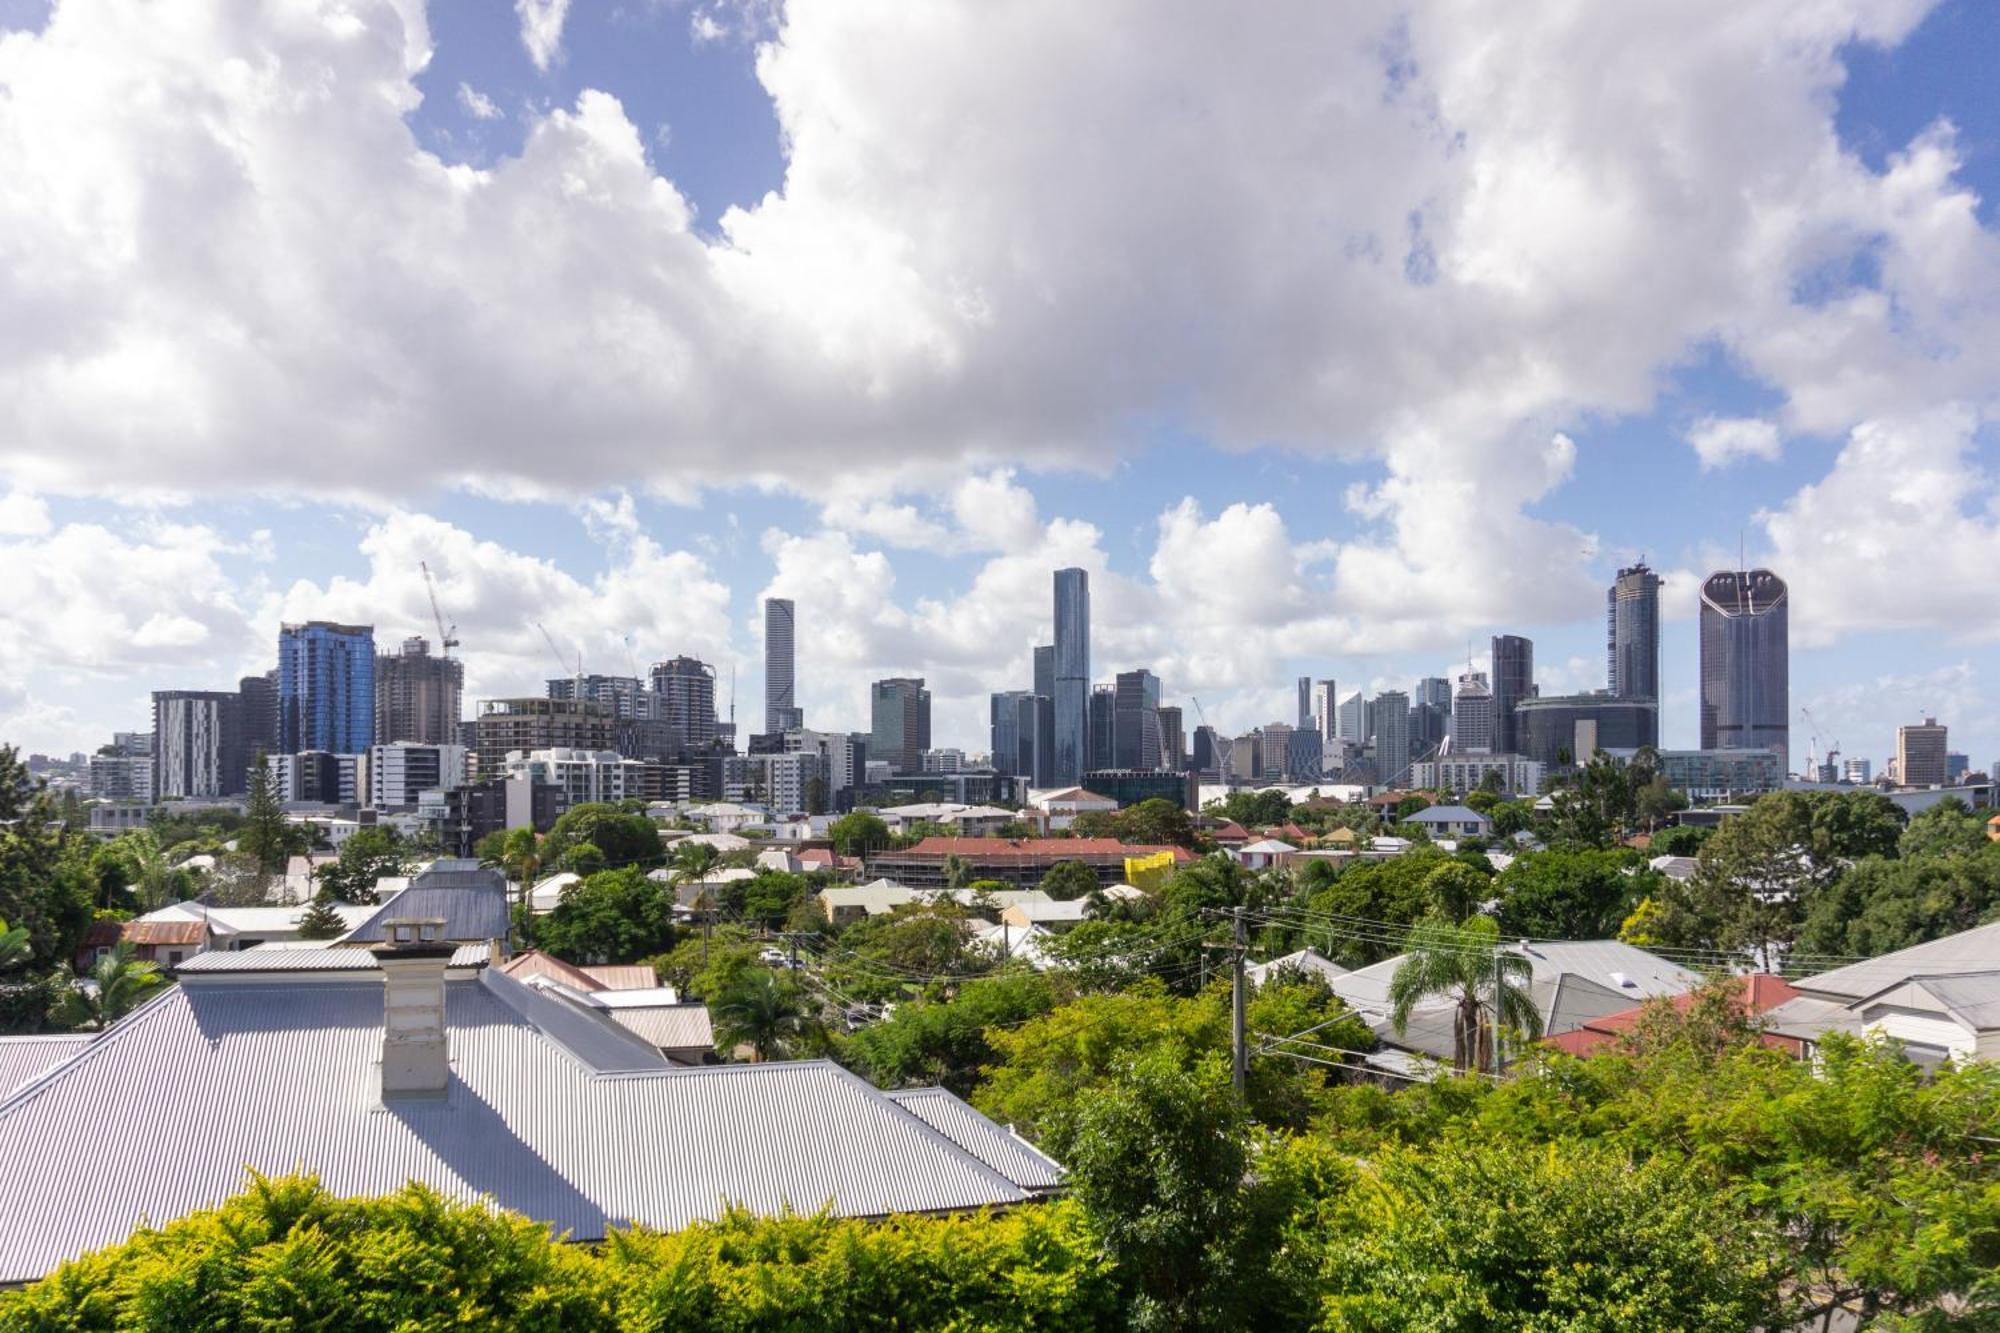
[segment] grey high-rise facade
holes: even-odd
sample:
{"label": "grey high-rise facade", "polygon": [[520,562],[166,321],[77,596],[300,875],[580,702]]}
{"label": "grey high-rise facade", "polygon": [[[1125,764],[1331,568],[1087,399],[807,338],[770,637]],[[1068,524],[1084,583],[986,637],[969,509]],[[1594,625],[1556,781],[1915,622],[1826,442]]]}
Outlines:
{"label": "grey high-rise facade", "polygon": [[1051,645],[1037,645],[1033,650],[1033,693],[1053,700],[1055,693],[1055,646]]}
{"label": "grey high-rise facade", "polygon": [[1057,785],[1075,785],[1092,764],[1090,722],[1091,681],[1089,589],[1087,571],[1074,567],[1057,570],[1053,577],[1054,598],[1053,693],[1055,740],[1053,779]]}
{"label": "grey high-rise facade", "polygon": [[1702,585],[1700,618],[1700,740],[1702,749],[1771,749],[1779,753],[1781,765],[1789,766],[1788,589],[1783,580],[1767,569],[1715,572]]}
{"label": "grey high-rise facade", "polygon": [[1190,758],[1192,768],[1198,773],[1219,776],[1225,766],[1230,744],[1228,740],[1219,736],[1213,727],[1206,724],[1201,724],[1196,727],[1193,737]]}
{"label": "grey high-rise facade", "polygon": [[874,682],[871,688],[871,728],[868,752],[869,758],[889,763],[893,774],[922,773],[922,753],[931,747],[931,696],[923,678],[889,678]]}
{"label": "grey high-rise facade", "polygon": [[428,745],[457,744],[462,708],[464,664],[458,659],[430,655],[428,640],[419,635],[404,639],[398,654],[379,654],[375,660],[375,743],[384,745],[406,742]]}
{"label": "grey high-rise facade", "polygon": [[1404,691],[1383,691],[1370,704],[1377,775],[1381,784],[1393,786],[1407,779],[1411,762],[1410,713],[1409,697]]}
{"label": "grey high-rise facade", "polygon": [[1090,692],[1086,714],[1087,730],[1085,752],[1085,771],[1115,767],[1116,709],[1116,691],[1113,685],[1096,685]]}
{"label": "grey high-rise facade", "polygon": [[1495,750],[1496,720],[1494,698],[1485,673],[1468,671],[1460,676],[1453,708],[1452,751],[1461,754],[1491,753]]}
{"label": "grey high-rise facade", "polygon": [[241,711],[243,744],[246,762],[253,761],[258,753],[275,753],[278,741],[278,706],[276,674],[275,669],[262,675],[240,678],[238,692]]}
{"label": "grey high-rise facade", "polygon": [[1491,685],[1495,721],[1493,748],[1496,753],[1520,753],[1516,727],[1515,710],[1520,701],[1535,696],[1533,646],[1531,639],[1513,635],[1496,635],[1491,638]]}
{"label": "grey high-rise facade", "polygon": [[765,733],[780,734],[803,726],[802,712],[795,705],[795,604],[791,599],[768,598],[764,602],[765,626]]}
{"label": "grey high-rise facade", "polygon": [[1519,754],[1552,768],[1587,764],[1598,750],[1627,750],[1658,745],[1657,701],[1650,698],[1621,698],[1606,692],[1572,696],[1536,696],[1515,706],[1516,735]]}
{"label": "grey high-rise facade", "polygon": [[1337,717],[1338,709],[1337,686],[1334,679],[1324,678],[1315,682],[1313,689],[1313,708],[1314,724],[1321,734],[1323,741],[1331,741],[1337,737]]}
{"label": "grey high-rise facade", "polygon": [[1413,756],[1427,756],[1435,753],[1444,742],[1449,732],[1452,713],[1452,697],[1450,681],[1440,677],[1428,677],[1418,682],[1415,698],[1410,711],[1410,737]]}
{"label": "grey high-rise facade", "polygon": [[241,696],[235,692],[174,690],[152,693],[154,757],[152,787],[154,799],[217,797],[240,793],[247,790],[250,755],[244,743]]}
{"label": "grey high-rise facade", "polygon": [[1312,703],[1312,678],[1308,676],[1299,676],[1296,681],[1297,705],[1296,728],[1302,730],[1314,729],[1315,725]]}
{"label": "grey high-rise facade", "polygon": [[697,659],[682,656],[652,665],[650,676],[653,693],[659,696],[662,719],[674,726],[691,751],[699,752],[713,749],[718,735],[718,720],[715,707],[715,668]]}
{"label": "grey high-rise facade", "polygon": [[1002,774],[1024,777],[1033,782],[1038,766],[1037,729],[1039,696],[1030,691],[995,692],[990,697],[990,761],[995,771]]}
{"label": "grey high-rise facade", "polygon": [[1159,720],[1161,739],[1161,768],[1173,772],[1183,772],[1186,768],[1186,749],[1183,712],[1178,706],[1163,706],[1156,712]]}
{"label": "grey high-rise facade", "polygon": [[1160,696],[1159,679],[1148,670],[1139,669],[1117,674],[1114,679],[1114,705],[1113,740],[1110,767],[1153,772],[1161,767],[1162,750],[1158,712]]}
{"label": "grey high-rise facade", "polygon": [[1368,703],[1363,693],[1358,691],[1338,705],[1335,734],[1337,738],[1356,746],[1364,745],[1369,737],[1368,714]]}
{"label": "grey high-rise facade", "polygon": [[1617,697],[1659,699],[1659,589],[1662,582],[1643,562],[1619,570],[1607,593],[1607,679],[1610,692]]}

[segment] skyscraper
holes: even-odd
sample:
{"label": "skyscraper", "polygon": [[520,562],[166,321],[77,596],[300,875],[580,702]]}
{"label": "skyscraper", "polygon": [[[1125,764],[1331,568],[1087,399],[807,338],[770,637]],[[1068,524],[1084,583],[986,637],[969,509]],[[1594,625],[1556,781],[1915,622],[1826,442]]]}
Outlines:
{"label": "skyscraper", "polygon": [[1116,691],[1114,685],[1098,685],[1091,688],[1086,713],[1087,732],[1084,763],[1086,771],[1115,767],[1116,709]]}
{"label": "skyscraper", "polygon": [[1051,645],[1037,645],[1033,650],[1033,693],[1053,700],[1055,693],[1055,646]]}
{"label": "skyscraper", "polygon": [[153,692],[153,765],[152,788],[154,799],[216,797],[239,793],[247,790],[249,758],[243,743],[241,695],[231,692],[171,690]]}
{"label": "skyscraper", "polygon": [[718,721],[715,708],[715,668],[693,657],[681,656],[652,665],[650,676],[653,693],[660,696],[663,719],[675,727],[691,751],[699,752],[713,749],[718,735]]}
{"label": "skyscraper", "polygon": [[375,653],[372,627],[315,621],[281,626],[278,648],[278,747],[281,753],[320,751],[337,754],[362,754],[373,744],[375,716]]}
{"label": "skyscraper", "polygon": [[1355,746],[1363,745],[1368,740],[1368,703],[1362,692],[1357,691],[1337,707],[1336,737]]}
{"label": "skyscraper", "polygon": [[1308,676],[1301,676],[1296,679],[1297,707],[1296,728],[1300,730],[1309,730],[1315,728],[1312,700],[1312,678]]}
{"label": "skyscraper", "polygon": [[1194,733],[1190,756],[1191,766],[1198,773],[1219,776],[1225,765],[1230,743],[1224,738],[1220,737],[1213,727],[1204,723],[1198,725]]}
{"label": "skyscraper", "polygon": [[1028,691],[1008,691],[991,694],[990,701],[991,763],[996,772],[1034,780],[1038,765],[1038,695]]}
{"label": "skyscraper", "polygon": [[1409,696],[1400,690],[1383,691],[1371,703],[1376,771],[1382,784],[1392,786],[1408,778],[1411,760],[1410,715]]}
{"label": "skyscraper", "polygon": [[1441,676],[1420,679],[1410,713],[1410,737],[1413,755],[1432,755],[1444,743],[1450,727],[1452,702],[1450,682]]}
{"label": "skyscraper", "polygon": [[1617,697],[1659,699],[1659,589],[1662,582],[1643,562],[1619,570],[1607,593],[1607,675],[1609,691]]}
{"label": "skyscraper", "polygon": [[1514,635],[1496,635],[1491,638],[1491,684],[1494,713],[1494,753],[1519,753],[1514,710],[1521,701],[1536,695],[1532,640]]}
{"label": "skyscraper", "polygon": [[1783,580],[1769,570],[1715,572],[1702,584],[1700,620],[1700,740],[1702,749],[1770,748],[1779,754],[1781,766],[1789,766],[1788,589]]}
{"label": "skyscraper", "polygon": [[1090,615],[1087,571],[1074,567],[1057,570],[1054,575],[1054,672],[1053,691],[1055,746],[1052,780],[1058,785],[1075,785],[1090,763]]}
{"label": "skyscraper", "polygon": [[1174,772],[1184,772],[1186,767],[1186,756],[1183,713],[1179,706],[1162,706],[1157,710],[1161,739],[1161,769]]}
{"label": "skyscraper", "polygon": [[795,603],[789,599],[767,598],[764,603],[765,623],[765,733],[778,734],[803,726],[802,713],[795,705]]}
{"label": "skyscraper", "polygon": [[1484,673],[1468,671],[1460,676],[1453,711],[1453,752],[1464,754],[1488,753],[1494,751],[1496,726],[1494,696]]}
{"label": "skyscraper", "polygon": [[278,710],[276,672],[272,670],[261,675],[240,678],[238,692],[241,711],[242,741],[246,764],[252,761],[258,753],[275,753],[278,742]]}
{"label": "skyscraper", "polygon": [[1323,741],[1331,741],[1337,737],[1337,720],[1338,702],[1336,681],[1330,678],[1322,678],[1315,683],[1313,693],[1313,708],[1314,724],[1321,734]]}
{"label": "skyscraper", "polygon": [[379,654],[375,660],[375,744],[384,745],[407,742],[429,745],[457,744],[462,707],[463,663],[457,659],[430,655],[428,641],[420,635],[404,639],[399,654]]}
{"label": "skyscraper", "polygon": [[1116,674],[1114,686],[1113,744],[1110,767],[1149,771],[1160,769],[1162,750],[1158,712],[1160,693],[1158,678],[1145,668]]}
{"label": "skyscraper", "polygon": [[931,697],[923,678],[888,678],[874,682],[871,688],[871,728],[868,754],[870,759],[888,762],[894,774],[921,773],[923,752],[931,747]]}
{"label": "skyscraper", "polygon": [[1942,786],[1950,779],[1947,746],[1947,728],[1928,716],[1922,724],[1899,726],[1897,733],[1897,781],[1906,786]]}

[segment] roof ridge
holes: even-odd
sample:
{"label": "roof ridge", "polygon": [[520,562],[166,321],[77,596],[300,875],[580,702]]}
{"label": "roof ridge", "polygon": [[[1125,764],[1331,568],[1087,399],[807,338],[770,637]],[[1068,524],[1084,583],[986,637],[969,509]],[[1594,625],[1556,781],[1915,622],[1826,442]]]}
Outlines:
{"label": "roof ridge", "polygon": [[[148,998],[108,1027],[97,1031],[82,1048],[59,1060],[7,1093],[0,1095],[0,1122],[4,1120],[34,1095],[96,1054],[155,1016],[169,1000],[186,993],[179,984],[171,982],[157,994]],[[54,1036],[63,1034],[36,1034]]]}

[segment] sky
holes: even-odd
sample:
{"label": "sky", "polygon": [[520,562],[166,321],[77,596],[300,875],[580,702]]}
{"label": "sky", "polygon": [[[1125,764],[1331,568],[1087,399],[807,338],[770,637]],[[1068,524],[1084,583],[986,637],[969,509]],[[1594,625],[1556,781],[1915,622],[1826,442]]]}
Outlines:
{"label": "sky", "polygon": [[1493,632],[1532,636],[1544,694],[1604,685],[1604,586],[1640,557],[1664,576],[1662,743],[1695,745],[1696,591],[1711,569],[1768,565],[1790,583],[1794,765],[1813,747],[1885,760],[1899,724],[1935,714],[1979,769],[2000,759],[1990,572],[2000,565],[2000,8],[1980,0],[1668,0],[1612,6],[1437,3],[1201,3],[830,0],[0,0],[0,741],[60,754],[148,726],[150,690],[222,687],[273,664],[279,623],[318,617],[375,624],[379,643],[434,631],[420,567],[428,563],[476,698],[535,692],[558,669],[624,674],[682,652],[714,662],[749,731],[762,716],[761,597],[798,602],[798,697],[811,727],[866,728],[868,680],[917,673],[931,682],[936,743],[985,750],[987,693],[1029,685],[1032,646],[1050,639],[1051,570],[1080,564],[1092,574],[1095,675],[1150,666],[1169,700],[1229,733],[1291,716],[1297,675],[1371,692],[1483,665]]}

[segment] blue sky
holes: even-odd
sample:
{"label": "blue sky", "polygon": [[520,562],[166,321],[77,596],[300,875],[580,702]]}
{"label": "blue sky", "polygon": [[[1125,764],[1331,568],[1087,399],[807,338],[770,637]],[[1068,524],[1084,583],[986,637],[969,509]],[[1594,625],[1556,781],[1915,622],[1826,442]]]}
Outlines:
{"label": "blue sky", "polygon": [[[1671,17],[1494,33],[1522,64],[1495,86],[1425,11],[1385,5],[1348,34],[1322,14],[1227,37],[1183,94],[1200,39],[1114,42],[1116,19],[1043,10],[1041,32],[947,6],[926,26],[874,6],[579,2],[539,63],[519,8],[440,0],[408,31],[386,4],[357,7],[363,37],[425,49],[398,64],[336,23],[275,33],[207,12],[155,52],[110,20],[0,0],[0,83],[20,123],[149,203],[93,222],[54,160],[16,161],[15,205],[58,218],[0,257],[0,289],[103,316],[33,346],[0,337],[0,496],[0,542],[46,605],[0,625],[0,734],[40,749],[86,748],[145,721],[146,690],[220,684],[257,665],[278,617],[367,616],[387,638],[423,628],[416,557],[442,570],[477,690],[529,689],[549,665],[536,620],[605,671],[687,650],[738,663],[743,715],[759,709],[757,598],[772,589],[800,598],[802,691],[813,725],[860,727],[869,676],[919,670],[939,684],[939,740],[982,749],[983,691],[1014,685],[1047,615],[1046,568],[1072,557],[1101,568],[1098,673],[1149,664],[1229,731],[1283,715],[1296,674],[1374,689],[1444,672],[1501,630],[1534,637],[1547,691],[1602,684],[1602,585],[1639,554],[1669,577],[1664,741],[1694,744],[1692,585],[1743,549],[1794,580],[1793,697],[1847,753],[1886,758],[1896,724],[1935,710],[1979,768],[2000,754],[1984,659],[2000,624],[1970,582],[2000,550],[1992,485],[2000,175],[2000,8],[1970,0],[1778,6],[1767,48],[1717,52]],[[1411,74],[1342,114],[1382,132],[1289,139],[1284,97],[1344,86],[1340,68],[1290,70],[1286,46],[1380,60],[1368,23],[1406,46]],[[308,116],[240,91],[206,113],[181,67],[289,69],[327,99]],[[1421,297],[1342,286],[1382,240],[1440,248]],[[1689,440],[1709,423],[1759,423],[1753,446],[1705,463]],[[80,114],[46,89],[67,70],[98,99]],[[1447,142],[1404,177],[1399,133]],[[1942,121],[1953,127],[1944,168],[1911,169]],[[114,110],[121,87],[157,109],[149,125]],[[537,605],[514,589],[572,587],[571,605]],[[1519,90],[1563,81],[1574,105]]]}

